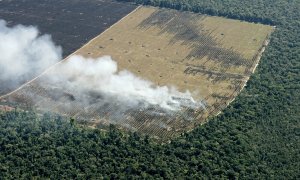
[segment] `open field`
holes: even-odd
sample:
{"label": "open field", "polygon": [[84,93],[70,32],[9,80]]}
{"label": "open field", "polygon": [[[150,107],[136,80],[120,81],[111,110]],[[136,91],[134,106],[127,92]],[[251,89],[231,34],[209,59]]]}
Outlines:
{"label": "open field", "polygon": [[[76,100],[76,90],[66,92],[58,87],[55,83],[45,83],[44,79],[51,76],[51,73],[60,73],[54,69],[2,100],[3,104],[14,102],[23,103],[23,106],[33,106],[42,111],[49,111],[77,118],[81,122],[90,126],[103,128],[111,123],[125,129],[153,135],[163,139],[167,139],[192,129],[197,125],[204,122],[208,116],[216,115],[234,99],[242,89],[253,72],[266,45],[269,36],[274,27],[227,19],[171,10],[146,7],[140,7],[134,11],[96,38],[80,49],[75,53],[88,57],[96,58],[105,55],[111,55],[114,60],[118,62],[119,70],[127,69],[135,74],[160,86],[174,86],[181,91],[188,90],[193,93],[193,97],[205,104],[205,108],[197,109],[185,108],[171,114],[160,113],[159,109],[155,109],[156,115],[148,109],[133,109],[129,112],[124,113],[121,118],[115,119],[111,116],[117,108],[121,108],[118,103],[105,104],[100,106],[97,102],[87,107],[80,102]],[[91,95],[90,99],[98,99],[97,95]]]}

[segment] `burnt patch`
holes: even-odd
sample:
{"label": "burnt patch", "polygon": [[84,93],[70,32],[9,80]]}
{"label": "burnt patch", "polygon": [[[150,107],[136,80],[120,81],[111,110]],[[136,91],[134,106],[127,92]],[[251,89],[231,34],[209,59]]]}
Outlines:
{"label": "burnt patch", "polygon": [[[112,0],[103,0],[99,1],[89,0],[82,1],[78,0],[26,0],[22,1],[16,0],[12,0],[8,1],[0,1],[0,19],[5,19],[10,27],[19,24],[37,26],[41,33],[42,34],[50,34],[54,42],[58,45],[62,46],[64,58],[79,48],[93,38],[136,8],[133,4],[114,1]],[[7,93],[18,87],[18,83],[3,82],[0,78],[0,96]],[[31,74],[17,81],[22,83],[28,81],[38,74]],[[16,81],[13,76],[11,81]]]}
{"label": "burnt patch", "polygon": [[161,29],[160,34],[167,33],[174,35],[170,42],[172,44],[179,42],[183,45],[187,45],[191,50],[189,54],[187,55],[186,60],[193,60],[202,58],[207,57],[208,61],[213,61],[220,64],[222,67],[227,68],[231,66],[249,66],[249,60],[242,57],[239,53],[232,49],[221,48],[221,44],[218,43],[216,39],[212,35],[213,31],[208,31],[203,28],[199,22],[205,19],[207,16],[185,12],[181,12],[172,10],[164,11],[157,10],[153,13],[141,23],[139,24],[139,28],[149,28],[153,26],[159,27]]}

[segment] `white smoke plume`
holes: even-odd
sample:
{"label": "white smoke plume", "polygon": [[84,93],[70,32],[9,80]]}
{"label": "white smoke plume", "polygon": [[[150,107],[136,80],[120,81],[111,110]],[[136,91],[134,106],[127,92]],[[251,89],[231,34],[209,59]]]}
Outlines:
{"label": "white smoke plume", "polygon": [[81,89],[97,91],[112,96],[121,101],[133,104],[137,104],[140,102],[144,102],[148,104],[155,105],[165,109],[176,110],[183,105],[191,106],[197,104],[192,97],[191,93],[187,91],[183,93],[176,90],[175,87],[160,86],[156,86],[151,82],[143,79],[126,70],[118,71],[117,63],[108,56],[101,57],[96,59],[81,57],[83,56],[74,55],[67,61],[60,66],[61,75],[59,75],[59,79],[65,79],[64,82],[69,84],[66,85],[72,89],[83,90]]}
{"label": "white smoke plume", "polygon": [[[127,108],[121,112],[134,108],[139,108],[142,104],[144,108],[150,105],[170,111],[178,110],[182,107],[200,108],[202,104],[195,101],[189,91],[184,92],[180,92],[173,87],[161,86],[157,86],[153,83],[143,79],[126,70],[118,71],[117,63],[108,56],[101,57],[95,59],[74,55],[67,60],[57,65],[52,73],[39,79],[39,82],[55,97],[55,101],[62,97],[65,92],[69,92],[73,101],[76,99],[76,103],[81,103],[83,107],[93,104],[104,106],[108,103],[114,104],[118,104],[118,108]],[[8,27],[5,21],[0,20],[0,69],[1,73],[0,78],[0,82],[11,82],[20,83],[22,78],[42,71],[61,60],[62,54],[61,48],[55,45],[49,35],[39,36],[39,32],[36,27],[19,25],[12,27]],[[97,94],[102,97],[95,100],[91,93]],[[32,99],[37,98],[32,90]],[[7,84],[3,83],[2,87]],[[53,87],[56,87],[52,92]]]}
{"label": "white smoke plume", "polygon": [[19,25],[12,27],[8,27],[6,21],[0,19],[0,71],[1,73],[0,80],[5,81],[10,81],[10,83],[22,83],[28,76],[33,75],[42,71],[57,62],[62,58],[62,52],[61,48],[55,45],[52,40],[50,35],[39,36],[39,32],[37,28],[32,26],[27,26]]}

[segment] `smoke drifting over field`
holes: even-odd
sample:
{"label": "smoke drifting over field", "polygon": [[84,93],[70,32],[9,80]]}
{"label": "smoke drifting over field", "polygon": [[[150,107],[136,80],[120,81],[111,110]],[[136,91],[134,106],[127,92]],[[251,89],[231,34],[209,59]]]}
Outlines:
{"label": "smoke drifting over field", "polygon": [[[107,104],[114,104],[109,106],[115,108],[110,111],[115,111],[115,114],[123,113],[131,109],[144,109],[150,107],[158,107],[168,111],[178,110],[182,107],[199,108],[202,104],[194,101],[190,92],[180,92],[173,87],[161,86],[156,86],[151,82],[143,79],[126,70],[118,71],[117,63],[108,56],[106,56],[95,59],[75,55],[55,66],[54,70],[38,80],[41,86],[47,89],[47,93],[56,101],[65,100],[66,93],[70,98],[66,104],[72,104],[72,102],[81,103],[81,107],[95,106],[102,107],[107,106]],[[0,81],[9,81],[15,83],[20,83],[23,77],[38,73],[56,63],[61,59],[62,50],[52,42],[50,35],[39,36],[37,28],[30,26],[28,27],[20,25],[11,28],[6,25],[5,21],[0,20],[0,68],[1,72]],[[34,92],[30,92],[32,101],[41,101],[38,96],[34,96]],[[72,106],[66,108],[72,109]]]}
{"label": "smoke drifting over field", "polygon": [[39,32],[37,28],[32,26],[27,26],[19,25],[12,27],[8,27],[4,20],[0,20],[0,70],[1,74],[0,78],[1,82],[6,82],[5,85],[14,84],[19,84],[23,82],[26,78],[36,74],[47,68],[60,60],[62,52],[61,48],[55,45],[52,40],[50,35],[39,36]]}
{"label": "smoke drifting over field", "polygon": [[[137,105],[141,102],[161,107],[162,108],[172,110],[176,110],[182,106],[186,102],[185,105],[189,106],[192,104],[196,104],[188,90],[184,93],[177,91],[174,87],[170,88],[166,86],[156,86],[151,82],[143,79],[126,70],[118,71],[117,63],[108,56],[101,57],[96,59],[86,58],[77,55],[72,57],[60,66],[63,77],[66,79],[67,85],[73,89],[84,90],[82,91],[91,90],[103,93],[116,98],[121,102],[125,102],[133,105]],[[186,100],[190,100],[188,105]],[[182,99],[175,99],[179,97]]]}

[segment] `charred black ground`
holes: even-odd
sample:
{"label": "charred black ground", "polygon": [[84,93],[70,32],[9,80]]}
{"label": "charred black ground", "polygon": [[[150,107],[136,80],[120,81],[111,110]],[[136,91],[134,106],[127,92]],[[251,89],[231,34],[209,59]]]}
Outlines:
{"label": "charred black ground", "polygon": [[24,1],[16,0],[2,0],[0,3],[0,19],[6,20],[10,26],[18,24],[33,25],[38,27],[42,34],[46,33],[51,35],[56,44],[61,45],[63,49],[63,53],[64,57],[75,51],[89,40],[96,36],[136,8],[136,6],[126,3],[109,0],[86,0],[82,1],[78,0],[22,0]]}
{"label": "charred black ground", "polygon": [[[37,26],[41,33],[42,34],[50,34],[56,44],[62,46],[63,52],[63,57],[65,57],[73,52],[89,41],[91,39],[99,34],[136,8],[136,6],[129,3],[125,3],[109,0],[86,0],[82,1],[78,0],[2,0],[0,3],[0,19],[3,19],[7,21],[9,26],[13,26],[19,24]],[[8,82],[0,82],[0,96],[16,88]],[[31,75],[23,80],[25,81],[30,79],[35,75]]]}

